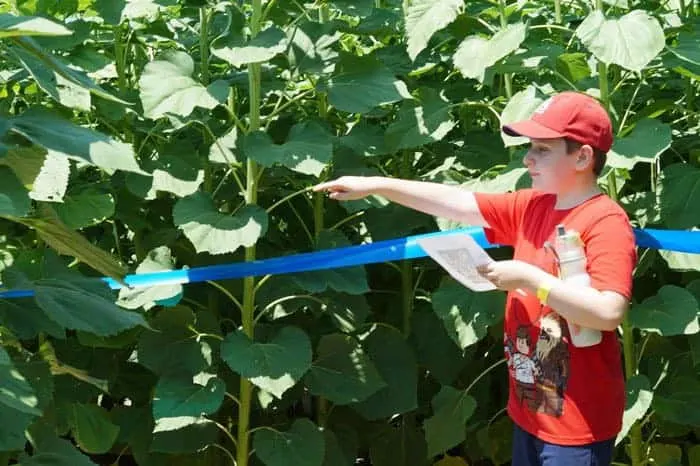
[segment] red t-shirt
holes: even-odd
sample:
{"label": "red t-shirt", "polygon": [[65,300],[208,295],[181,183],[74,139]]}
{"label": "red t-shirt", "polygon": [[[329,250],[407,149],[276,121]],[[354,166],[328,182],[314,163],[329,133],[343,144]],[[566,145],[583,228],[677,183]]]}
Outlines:
{"label": "red t-shirt", "polygon": [[[509,397],[507,409],[512,420],[523,429],[547,442],[564,445],[580,445],[612,438],[620,431],[625,402],[625,385],[622,368],[620,347],[615,331],[604,331],[601,343],[588,347],[576,347],[570,344],[568,326],[563,318],[546,306],[541,305],[536,296],[530,293],[508,292],[504,323],[504,341],[509,369]],[[557,275],[553,252],[544,247],[545,241],[553,242],[556,224],[564,224],[567,230],[578,231],[584,244],[591,287],[601,291],[611,290],[631,299],[633,268],[636,262],[635,239],[626,212],[607,196],[600,194],[571,209],[555,210],[556,196],[527,189],[505,194],[474,193],[483,217],[491,227],[484,230],[489,242],[513,246],[515,259],[533,264],[552,274]]]}

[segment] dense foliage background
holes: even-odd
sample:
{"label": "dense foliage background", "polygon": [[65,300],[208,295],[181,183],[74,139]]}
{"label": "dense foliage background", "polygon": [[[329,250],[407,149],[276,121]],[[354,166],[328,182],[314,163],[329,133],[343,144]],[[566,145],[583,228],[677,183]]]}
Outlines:
{"label": "dense foliage background", "polygon": [[[336,203],[308,191],[315,182],[346,174],[375,174],[461,184],[472,189],[503,191],[527,185],[519,139],[500,134],[501,123],[525,117],[551,93],[574,88],[597,96],[611,110],[617,139],[600,184],[625,207],[636,227],[691,229],[700,224],[700,85],[700,26],[698,3],[690,1],[483,0],[247,0],[6,0],[0,3],[0,154],[0,229],[3,287],[34,290],[34,297],[0,300],[0,465],[171,465],[442,466],[508,464],[512,426],[504,412],[506,388],[501,329],[503,293],[474,294],[455,283],[429,259],[334,270],[112,292],[98,277],[259,259],[456,227],[381,200]],[[699,256],[640,249],[632,311],[620,330],[628,388],[628,405],[615,459],[617,464],[700,465],[700,394]]]}

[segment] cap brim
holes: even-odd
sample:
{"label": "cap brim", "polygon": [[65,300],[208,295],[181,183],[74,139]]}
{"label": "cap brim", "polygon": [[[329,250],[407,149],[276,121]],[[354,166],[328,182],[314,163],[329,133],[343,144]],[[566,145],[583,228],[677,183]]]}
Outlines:
{"label": "cap brim", "polygon": [[540,124],[532,120],[527,120],[513,123],[503,126],[502,131],[510,136],[518,137],[522,136],[534,139],[551,139],[565,137],[562,133],[555,131]]}

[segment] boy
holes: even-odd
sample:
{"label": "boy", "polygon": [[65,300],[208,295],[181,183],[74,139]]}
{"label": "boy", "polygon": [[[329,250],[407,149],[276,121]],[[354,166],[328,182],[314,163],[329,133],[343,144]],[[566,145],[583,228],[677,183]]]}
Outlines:
{"label": "boy", "polygon": [[[626,213],[598,189],[597,180],[613,140],[611,123],[607,113],[596,100],[584,94],[565,91],[545,101],[529,119],[502,127],[506,134],[530,138],[531,146],[523,161],[532,179],[532,188],[503,194],[469,192],[458,187],[432,183],[376,177],[344,177],[317,185],[315,191],[328,191],[332,199],[353,201],[374,193],[403,205],[432,215],[456,220],[468,225],[483,226],[489,242],[514,246],[514,259],[495,262],[481,269],[480,273],[508,294],[504,322],[504,341],[516,341],[526,326],[530,341],[536,342],[533,357],[536,363],[534,391],[528,403],[519,402],[516,373],[510,370],[508,412],[514,423],[512,466],[550,466],[607,465],[611,463],[616,435],[620,431],[625,402],[625,389],[620,350],[615,331],[626,312],[631,295],[633,267],[636,261],[635,240]],[[557,224],[579,233],[585,248],[590,286],[568,283],[558,278],[555,257],[545,244],[553,241]],[[602,341],[594,346],[579,348],[570,343],[567,322],[602,331]]]}

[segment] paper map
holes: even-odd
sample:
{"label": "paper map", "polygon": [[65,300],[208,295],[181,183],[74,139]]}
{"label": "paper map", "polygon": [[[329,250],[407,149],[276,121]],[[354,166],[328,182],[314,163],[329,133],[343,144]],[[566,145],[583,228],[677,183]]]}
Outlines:
{"label": "paper map", "polygon": [[477,272],[476,267],[493,261],[486,251],[468,234],[456,234],[452,235],[431,237],[416,240],[423,250],[455,279],[473,291],[486,291],[496,289],[495,285],[485,279]]}

